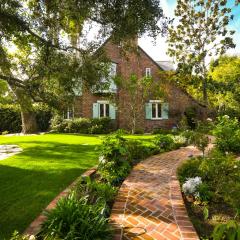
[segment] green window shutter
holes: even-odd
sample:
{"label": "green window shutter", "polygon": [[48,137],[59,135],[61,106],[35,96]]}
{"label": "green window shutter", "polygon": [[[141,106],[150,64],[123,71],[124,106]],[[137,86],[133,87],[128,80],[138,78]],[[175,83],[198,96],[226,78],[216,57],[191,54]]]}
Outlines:
{"label": "green window shutter", "polygon": [[97,103],[93,103],[93,118],[98,118],[99,116],[99,104]]}
{"label": "green window shutter", "polygon": [[116,107],[114,105],[110,104],[109,105],[109,117],[112,119],[116,119]]}
{"label": "green window shutter", "polygon": [[168,119],[169,117],[169,104],[167,103],[162,103],[162,118],[164,119]]}
{"label": "green window shutter", "polygon": [[152,104],[150,103],[146,103],[145,106],[145,113],[146,119],[152,119]]}

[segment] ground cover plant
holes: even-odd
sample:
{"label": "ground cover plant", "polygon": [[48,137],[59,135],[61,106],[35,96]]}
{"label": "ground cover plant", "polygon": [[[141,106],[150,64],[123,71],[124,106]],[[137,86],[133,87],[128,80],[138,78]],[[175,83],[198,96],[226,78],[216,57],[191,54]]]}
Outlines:
{"label": "ground cover plant", "polygon": [[[0,223],[0,239],[8,238],[15,230],[22,232],[40,213],[49,203],[52,199],[86,170],[93,166],[97,165],[99,150],[95,148],[101,144],[103,136],[93,135],[59,134],[46,134],[44,135],[22,136],[0,136],[0,144],[18,144],[23,150],[23,152],[8,159],[0,161],[0,182],[1,186],[0,193],[0,210],[1,214]],[[135,136],[127,135],[126,138],[131,139],[137,139],[147,145],[153,136],[149,135],[137,135]]]}

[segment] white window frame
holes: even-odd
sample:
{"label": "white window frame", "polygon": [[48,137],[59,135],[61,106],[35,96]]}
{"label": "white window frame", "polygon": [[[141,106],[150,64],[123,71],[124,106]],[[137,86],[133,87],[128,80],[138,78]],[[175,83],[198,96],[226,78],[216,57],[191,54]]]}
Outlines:
{"label": "white window frame", "polygon": [[[64,119],[69,119],[67,120],[72,119],[74,118],[74,107],[70,108],[71,107],[68,107],[66,113],[66,118],[65,117],[65,113],[63,113],[63,115]],[[70,117],[71,114],[69,113],[72,112],[72,117]],[[70,110],[71,108],[71,112]]]}
{"label": "white window frame", "polygon": [[[152,108],[151,119],[154,120],[159,120],[163,119],[162,116],[162,101],[160,100],[152,100],[148,101],[152,104]],[[155,105],[155,110],[156,108],[155,115],[156,116],[153,116],[153,105]],[[160,104],[160,107],[161,117],[158,116],[158,110]]]}
{"label": "white window frame", "polygon": [[147,77],[151,77],[152,76],[151,69],[152,68],[145,68],[145,76]]}
{"label": "white window frame", "polygon": [[[99,100],[101,101],[97,101],[98,105],[98,116],[99,118],[106,117],[110,117],[110,105],[109,101]],[[100,116],[101,112],[100,110],[100,106],[102,103],[103,107],[103,109],[104,113],[103,116]],[[107,116],[106,106],[108,103],[109,107],[109,115]]]}

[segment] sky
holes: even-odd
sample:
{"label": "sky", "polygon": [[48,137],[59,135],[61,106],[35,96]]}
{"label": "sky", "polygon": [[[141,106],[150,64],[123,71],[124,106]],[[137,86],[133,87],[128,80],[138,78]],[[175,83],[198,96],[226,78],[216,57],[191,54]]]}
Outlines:
{"label": "sky", "polygon": [[[158,37],[155,43],[153,43],[153,39],[149,38],[150,37],[143,36],[143,37],[139,39],[139,44],[154,60],[159,61],[171,60],[171,58],[167,56],[166,51],[167,49],[166,38],[165,38],[161,36]],[[240,6],[233,8],[232,12],[234,16],[234,20],[230,23],[229,27],[237,32],[235,33],[234,37],[234,43],[236,44],[236,48],[234,49],[228,50],[228,52],[226,53],[233,54],[240,54]],[[174,8],[175,10],[177,0],[159,0],[161,1],[161,5],[164,12],[164,13],[167,17],[174,18]],[[228,0],[228,6],[230,7],[234,5],[235,0]]]}

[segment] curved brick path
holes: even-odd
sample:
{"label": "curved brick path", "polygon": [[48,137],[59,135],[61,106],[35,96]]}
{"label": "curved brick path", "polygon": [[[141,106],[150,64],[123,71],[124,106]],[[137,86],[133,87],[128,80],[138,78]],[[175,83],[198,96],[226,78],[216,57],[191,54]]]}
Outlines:
{"label": "curved brick path", "polygon": [[112,209],[110,220],[115,230],[115,240],[142,239],[149,240],[153,239],[162,240],[193,240],[199,239],[192,224],[189,220],[181,194],[179,183],[176,177],[176,171],[177,167],[182,161],[187,159],[191,155],[197,156],[201,153],[195,148],[190,146],[181,149],[153,156],[147,159],[135,166],[131,173],[122,185]]}

